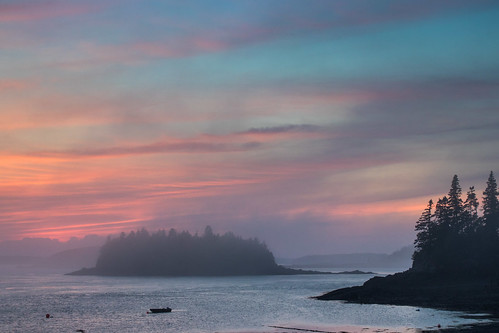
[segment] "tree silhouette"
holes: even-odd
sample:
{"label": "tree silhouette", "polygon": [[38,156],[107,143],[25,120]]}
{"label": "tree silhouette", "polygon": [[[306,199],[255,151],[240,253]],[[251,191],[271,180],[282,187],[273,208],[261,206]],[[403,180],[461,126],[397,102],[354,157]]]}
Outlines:
{"label": "tree silhouette", "polygon": [[[429,262],[425,257],[431,254],[436,245],[437,240],[436,238],[437,232],[434,230],[437,226],[433,219],[434,217],[433,213],[433,209],[434,205],[432,200],[430,199],[427,206],[421,215],[417,223],[416,222],[415,230],[418,232],[414,243],[416,250],[413,255],[414,262],[424,264],[428,264]],[[425,269],[429,269],[426,266]]]}
{"label": "tree silhouette", "polygon": [[483,216],[479,217],[478,210],[479,204],[473,186],[467,193],[467,197],[464,203],[461,198],[462,191],[456,174],[453,178],[448,195],[438,200],[433,213],[433,200],[429,202],[415,226],[417,233],[413,258],[413,269],[421,271],[442,272],[465,274],[478,274],[498,277],[499,270],[499,239],[498,230],[499,206],[497,186],[493,173],[491,172],[487,182],[487,187],[484,192],[483,203]]}
{"label": "tree silhouette", "polygon": [[479,202],[476,195],[475,191],[474,186],[471,186],[467,193],[467,198],[464,204],[464,212],[465,216],[464,219],[466,222],[466,226],[465,224],[463,232],[468,233],[476,231],[479,226],[481,219],[479,219],[478,212]]}
{"label": "tree silhouette", "polygon": [[458,233],[462,231],[463,227],[463,213],[464,209],[463,206],[463,202],[461,198],[462,190],[459,181],[458,176],[454,175],[452,180],[451,187],[448,194],[448,207],[450,216],[450,227],[453,233]]}
{"label": "tree silhouette", "polygon": [[487,229],[491,231],[494,230],[497,232],[499,225],[498,221],[499,217],[499,204],[498,195],[497,184],[496,180],[492,171],[491,170],[489,177],[487,181],[487,186],[483,194],[483,212],[484,222]]}

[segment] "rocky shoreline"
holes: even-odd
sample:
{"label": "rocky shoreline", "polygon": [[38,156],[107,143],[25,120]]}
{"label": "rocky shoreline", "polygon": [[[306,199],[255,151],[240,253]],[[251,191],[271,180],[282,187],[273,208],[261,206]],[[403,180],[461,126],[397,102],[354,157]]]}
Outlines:
{"label": "rocky shoreline", "polygon": [[320,300],[338,300],[355,303],[374,304],[406,305],[411,306],[436,308],[446,310],[461,311],[473,314],[486,314],[493,322],[486,324],[474,325],[464,328],[451,328],[441,331],[450,333],[454,332],[499,332],[499,287],[494,280],[487,278],[479,278],[475,276],[465,276],[454,274],[438,274],[409,271],[395,274],[384,277],[375,277],[367,281],[363,285],[338,289],[313,298]]}
{"label": "rocky shoreline", "polygon": [[[437,330],[440,333],[456,333],[460,332],[467,333],[495,333],[499,332],[499,322],[495,321],[497,322],[486,323],[467,325],[463,325],[459,327],[442,329]],[[435,333],[435,330],[422,330],[421,333]]]}
{"label": "rocky shoreline", "polygon": [[335,290],[314,298],[321,300],[340,300],[357,303],[404,305],[427,307],[476,313],[489,313],[499,318],[499,286],[487,278],[465,277],[453,275],[441,275],[408,271],[383,277],[375,277],[367,281],[363,285]]}

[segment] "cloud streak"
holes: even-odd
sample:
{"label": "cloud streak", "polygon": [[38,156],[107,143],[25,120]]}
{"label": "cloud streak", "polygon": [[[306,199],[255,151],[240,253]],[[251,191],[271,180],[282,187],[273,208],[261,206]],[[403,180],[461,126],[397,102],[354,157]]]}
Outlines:
{"label": "cloud streak", "polygon": [[244,132],[241,132],[241,134],[256,134],[267,135],[289,133],[313,133],[320,132],[325,130],[325,128],[317,125],[307,124],[299,124],[297,125],[287,125],[270,127],[256,128],[252,128]]}
{"label": "cloud streak", "polygon": [[0,23],[19,22],[27,22],[52,19],[60,17],[65,17],[85,14],[94,10],[97,6],[94,4],[90,5],[74,4],[69,3],[66,1],[41,1],[31,2],[27,1],[17,2],[9,2],[0,4]]}
{"label": "cloud streak", "polygon": [[258,142],[245,142],[241,143],[190,141],[179,141],[175,142],[171,141],[163,141],[140,145],[131,145],[117,146],[105,148],[97,148],[75,149],[64,151],[40,151],[28,153],[30,157],[51,158],[61,159],[74,158],[114,157],[125,156],[133,156],[147,154],[189,153],[195,154],[212,153],[225,153],[251,151],[260,148],[262,144]]}

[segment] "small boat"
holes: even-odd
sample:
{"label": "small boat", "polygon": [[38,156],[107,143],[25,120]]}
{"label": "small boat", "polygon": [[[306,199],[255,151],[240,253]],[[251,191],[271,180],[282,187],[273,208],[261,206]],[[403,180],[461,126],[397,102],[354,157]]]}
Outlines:
{"label": "small boat", "polygon": [[166,308],[151,308],[150,311],[152,313],[168,313],[172,311],[172,309],[168,307]]}

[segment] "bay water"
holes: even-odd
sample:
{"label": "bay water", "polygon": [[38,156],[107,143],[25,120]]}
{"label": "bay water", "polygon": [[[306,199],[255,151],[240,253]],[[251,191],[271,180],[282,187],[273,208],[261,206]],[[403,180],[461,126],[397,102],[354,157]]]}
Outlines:
{"label": "bay water", "polygon": [[[476,322],[481,319],[461,318],[461,313],[405,306],[347,304],[337,301],[320,301],[309,298],[339,288],[361,284],[374,275],[358,275],[354,274],[334,275],[255,276],[229,277],[122,277],[68,276],[58,272],[32,272],[0,271],[0,332],[73,332],[84,329],[86,333],[99,332],[200,332],[271,331],[270,326],[298,327],[322,327],[346,325],[392,328],[436,328],[439,323],[443,327]],[[172,307],[172,313],[148,314],[149,308]]]}

